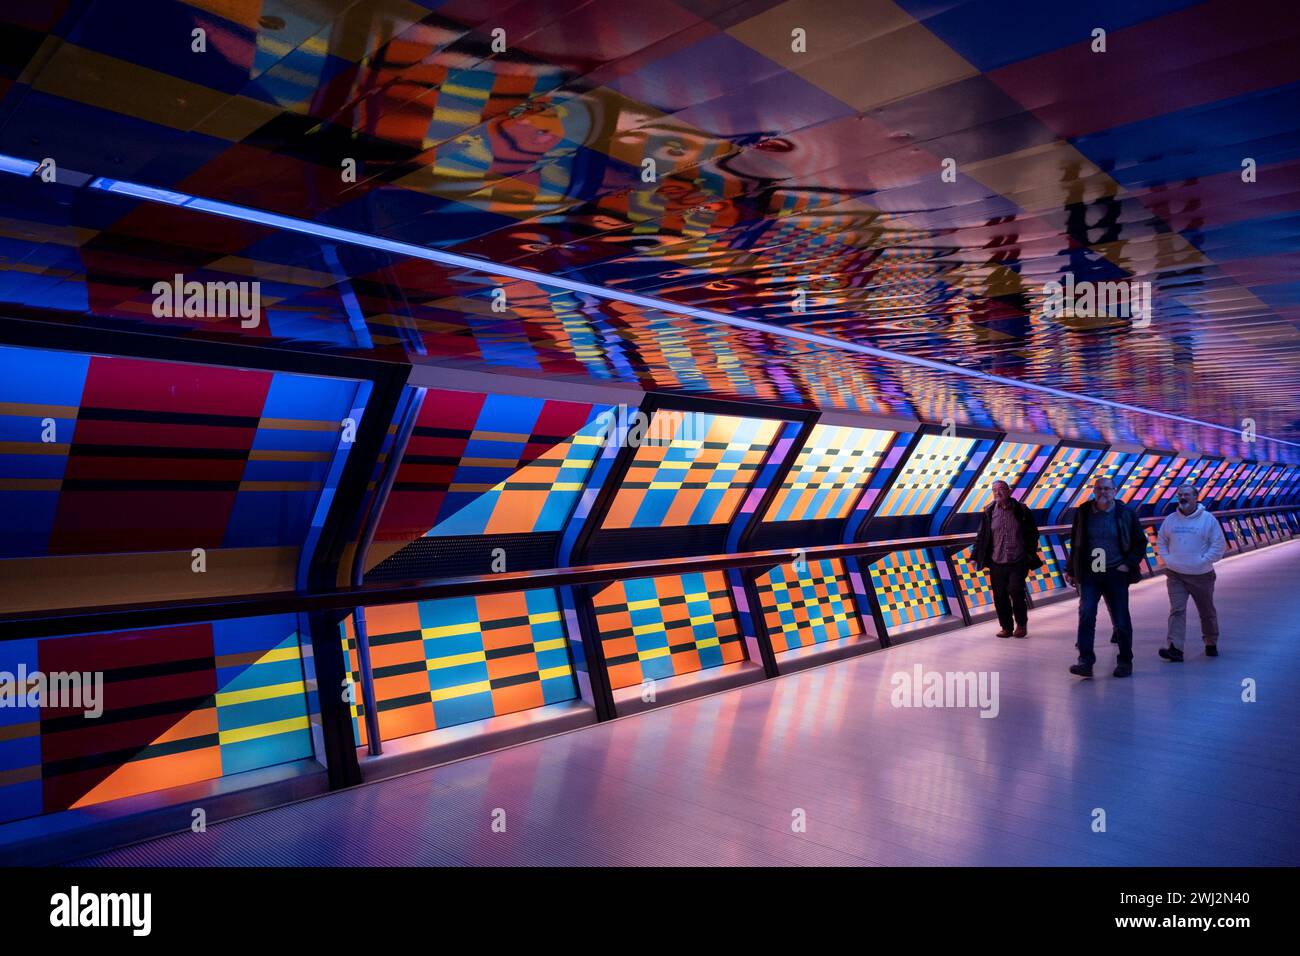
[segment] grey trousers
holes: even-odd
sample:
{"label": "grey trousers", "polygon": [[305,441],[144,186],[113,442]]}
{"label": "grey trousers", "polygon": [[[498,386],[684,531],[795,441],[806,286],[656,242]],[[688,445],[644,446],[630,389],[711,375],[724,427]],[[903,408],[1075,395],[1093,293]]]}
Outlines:
{"label": "grey trousers", "polygon": [[1217,644],[1219,630],[1216,611],[1213,600],[1214,585],[1217,577],[1214,571],[1198,575],[1181,574],[1165,568],[1170,606],[1168,625],[1168,642],[1179,650],[1183,650],[1186,627],[1186,608],[1189,595],[1193,599],[1200,618],[1204,643],[1208,646]]}

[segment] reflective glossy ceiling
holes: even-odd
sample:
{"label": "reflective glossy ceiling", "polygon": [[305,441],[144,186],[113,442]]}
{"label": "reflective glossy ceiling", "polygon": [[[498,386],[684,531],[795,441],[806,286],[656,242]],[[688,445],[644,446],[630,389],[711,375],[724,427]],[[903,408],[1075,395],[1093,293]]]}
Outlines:
{"label": "reflective glossy ceiling", "polygon": [[[566,291],[107,193],[92,187],[96,176],[131,181],[603,286],[1229,427],[1251,417],[1261,433],[1300,441],[1300,17],[1291,3],[1125,2],[650,0],[497,3],[145,1],[6,5],[0,83],[0,155],[58,164],[56,183],[28,175],[0,176],[0,305],[11,315],[134,327],[169,325],[193,335],[270,337],[295,344],[412,360],[628,381],[724,396],[867,410],[1175,445],[1180,425],[1117,423],[1113,412],[831,348]],[[268,321],[255,331],[152,316],[152,284],[182,271],[190,278],[261,278]],[[1053,318],[1043,312],[1044,285],[1069,273],[1078,281],[1134,280],[1152,283],[1151,320]],[[506,290],[506,312],[492,310],[495,288]],[[1096,27],[1105,29],[1105,52],[1093,52]]]}

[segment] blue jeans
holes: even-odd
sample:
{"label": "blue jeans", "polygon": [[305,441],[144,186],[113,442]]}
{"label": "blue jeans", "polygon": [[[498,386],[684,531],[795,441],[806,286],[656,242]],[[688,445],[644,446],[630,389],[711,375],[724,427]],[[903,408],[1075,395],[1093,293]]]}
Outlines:
{"label": "blue jeans", "polygon": [[1079,653],[1079,663],[1091,666],[1097,661],[1094,651],[1095,630],[1098,605],[1104,599],[1117,636],[1119,649],[1117,661],[1123,663],[1132,663],[1132,624],[1128,605],[1129,582],[1127,572],[1112,570],[1102,573],[1085,575],[1079,583],[1080,598],[1077,646]]}

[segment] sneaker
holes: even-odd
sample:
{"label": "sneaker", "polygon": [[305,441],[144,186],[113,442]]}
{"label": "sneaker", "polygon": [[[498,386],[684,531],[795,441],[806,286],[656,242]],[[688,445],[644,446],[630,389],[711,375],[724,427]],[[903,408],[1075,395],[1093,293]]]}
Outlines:
{"label": "sneaker", "polygon": [[1009,638],[1011,635],[1011,633],[1005,629],[1001,629],[996,633],[996,637],[1001,638]]}
{"label": "sneaker", "polygon": [[1207,657],[1219,657],[1216,645],[1211,644],[1206,646],[1205,653]]}
{"label": "sneaker", "polygon": [[1158,654],[1164,660],[1171,662],[1180,662],[1184,661],[1184,652],[1171,644],[1169,646],[1159,649]]}
{"label": "sneaker", "polygon": [[1091,678],[1093,675],[1093,669],[1091,665],[1080,664],[1076,664],[1069,667],[1070,673],[1083,678]]}
{"label": "sneaker", "polygon": [[1113,676],[1117,678],[1122,678],[1131,676],[1132,672],[1132,667],[1131,663],[1117,663]]}
{"label": "sneaker", "polygon": [[1026,625],[1018,625],[1012,633],[1012,636],[1016,638],[1026,638],[1028,635]]}

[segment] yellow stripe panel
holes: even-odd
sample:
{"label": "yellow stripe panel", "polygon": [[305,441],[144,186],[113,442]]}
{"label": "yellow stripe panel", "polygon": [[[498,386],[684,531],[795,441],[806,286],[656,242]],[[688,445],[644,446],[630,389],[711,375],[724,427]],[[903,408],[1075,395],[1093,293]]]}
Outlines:
{"label": "yellow stripe panel", "polygon": [[333,421],[309,420],[272,418],[261,418],[259,422],[259,429],[269,429],[299,431],[314,431],[329,432],[341,430],[341,421]]}
{"label": "yellow stripe panel", "polygon": [[435,702],[452,699],[479,693],[491,692],[490,681],[480,681],[449,688],[431,691],[431,700]]}
{"label": "yellow stripe panel", "polygon": [[10,441],[0,441],[0,454],[47,455],[66,455],[71,446],[65,443],[28,442]]}
{"label": "yellow stripe panel", "polygon": [[48,405],[8,402],[0,402],[0,415],[6,415],[28,417],[75,419],[78,415],[79,410],[77,406]]}
{"label": "yellow stripe panel", "polygon": [[441,626],[437,627],[422,628],[422,637],[433,639],[479,632],[479,625],[476,621],[458,624]]}
{"label": "yellow stripe panel", "polygon": [[[300,656],[297,646],[291,646],[272,649],[258,656],[254,665],[280,662],[288,660],[298,660]],[[223,662],[233,658],[237,659],[244,656],[243,652],[230,655],[222,655],[216,658],[216,664],[218,668],[231,665]]]}
{"label": "yellow stripe panel", "polygon": [[558,677],[570,676],[572,670],[566,665],[550,668],[539,671],[539,680],[545,680]]}
{"label": "yellow stripe panel", "polygon": [[329,452],[298,451],[269,449],[252,449],[247,457],[249,461],[307,461],[322,462],[329,461],[331,456]]}
{"label": "yellow stripe panel", "polygon": [[53,478],[51,479],[0,479],[0,491],[61,491],[61,479]]}
{"label": "yellow stripe panel", "polygon": [[216,696],[217,707],[233,705],[288,696],[305,693],[304,683],[299,681],[226,692],[219,692]]}
{"label": "yellow stripe panel", "polygon": [[308,491],[318,491],[321,486],[319,482],[284,482],[262,481],[241,481],[238,491],[245,492]]}
{"label": "yellow stripe panel", "polygon": [[435,658],[426,660],[427,670],[434,670],[474,663],[481,663],[486,661],[485,651],[472,651],[461,654]]}
{"label": "yellow stripe panel", "polygon": [[220,731],[219,736],[219,742],[223,745],[257,739],[309,728],[309,719],[304,715],[277,721],[246,727]]}

